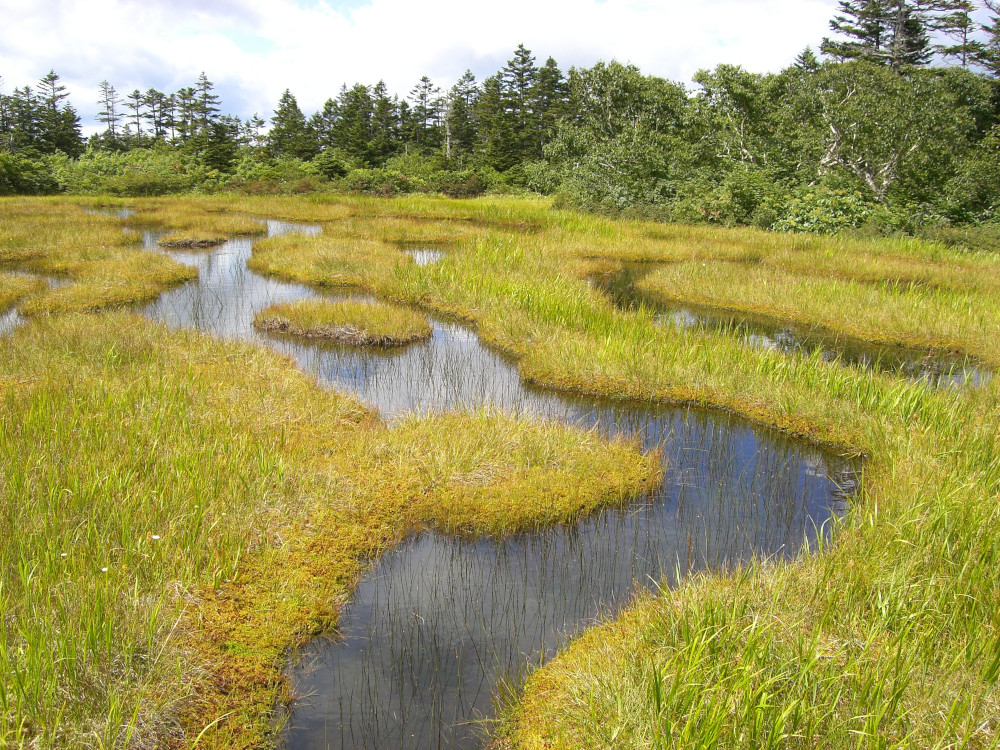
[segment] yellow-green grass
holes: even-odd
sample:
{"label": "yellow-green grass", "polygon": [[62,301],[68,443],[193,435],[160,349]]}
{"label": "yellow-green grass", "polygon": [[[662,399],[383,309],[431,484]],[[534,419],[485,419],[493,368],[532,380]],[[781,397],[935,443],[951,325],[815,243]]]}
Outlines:
{"label": "yellow-green grass", "polygon": [[0,313],[6,312],[18,302],[29,295],[42,291],[48,286],[44,280],[27,276],[0,272]]}
{"label": "yellow-green grass", "polygon": [[75,203],[62,199],[28,199],[0,198],[0,264],[12,268],[64,279],[69,283],[58,288],[38,288],[23,302],[22,312],[28,315],[84,311],[116,307],[153,299],[170,286],[196,277],[196,271],[172,260],[162,254],[143,250],[138,247],[139,236],[123,232],[121,221],[108,216],[88,214]]}
{"label": "yellow-green grass", "polygon": [[302,338],[327,340],[357,346],[401,346],[431,337],[432,328],[426,315],[410,308],[379,303],[350,300],[331,301],[313,299],[273,305],[255,314],[254,325],[258,330],[281,333]]}
{"label": "yellow-green grass", "polygon": [[725,262],[695,262],[667,264],[650,272],[639,281],[640,288],[671,301],[690,302],[732,310],[767,315],[819,326],[875,342],[964,351],[999,366],[1000,358],[995,343],[1000,335],[1000,295],[992,292],[957,291],[946,288],[918,285],[875,285],[850,279],[793,273],[776,267]]}
{"label": "yellow-green grass", "polygon": [[429,527],[464,533],[502,534],[553,522],[566,522],[603,504],[620,504],[644,492],[658,481],[659,461],[632,442],[603,440],[592,432],[484,411],[408,418],[388,427],[351,397],[322,390],[288,360],[262,348],[164,328],[128,313],[42,317],[0,341],[0,739],[3,747],[258,747],[271,735],[271,708],[288,694],[282,673],[290,646],[333,624],[365,562],[414,529]]}
{"label": "yellow-green grass", "polygon": [[[472,319],[485,340],[514,354],[525,378],[549,386],[625,397],[690,403],[731,410],[756,422],[867,455],[864,489],[828,547],[788,563],[754,562],[735,575],[706,574],[640,602],[619,620],[586,637],[530,679],[521,704],[506,711],[500,741],[524,747],[685,746],[992,747],[1000,725],[1000,614],[997,609],[1000,475],[1000,388],[995,380],[976,390],[935,391],[887,374],[747,348],[732,333],[659,327],[646,311],[620,311],[583,281],[592,268],[634,259],[711,262],[736,260],[810,274],[786,258],[789,247],[850,269],[875,264],[886,279],[901,279],[910,265],[951,280],[923,279],[922,286],[966,294],[972,306],[992,305],[990,283],[974,281],[994,268],[995,256],[967,254],[912,239],[874,242],[623,222],[551,211],[543,201],[451,201],[420,197],[386,200],[315,196],[305,199],[184,199],[214,210],[321,223],[322,237],[288,236],[259,256],[258,271],[311,282],[360,284],[384,297],[427,305]],[[324,459],[309,460],[311,482],[333,482],[347,493],[335,507],[351,514],[360,531],[338,535],[350,549],[338,556],[310,543],[255,547],[241,559],[242,583],[204,588],[197,608],[207,630],[218,634],[203,660],[243,653],[239,644],[258,643],[276,655],[319,601],[330,602],[329,590],[283,609],[260,593],[275,579],[320,584],[313,575],[332,559],[356,562],[357,549],[379,550],[404,526],[441,522],[431,506],[407,498],[403,486],[426,498],[426,477],[397,464],[378,473],[378,489],[331,471]],[[200,686],[181,723],[187,728],[230,714],[212,729],[245,742],[263,732],[262,696],[277,690],[254,655],[217,690]],[[408,235],[450,241],[449,257],[432,266],[416,267],[398,247]],[[372,439],[345,463],[399,459],[385,444],[393,430],[360,428]],[[261,393],[260,409],[285,408],[283,423],[293,432],[295,398]],[[326,538],[321,514],[311,515],[312,538],[281,528],[281,539]],[[407,523],[391,524],[372,510],[389,506]],[[262,610],[273,614],[266,637],[255,619]],[[907,309],[894,293],[884,295],[886,309]],[[954,348],[975,352],[975,339],[961,338]],[[369,517],[385,534],[376,540],[367,533]],[[255,387],[242,382],[234,390],[254,395]],[[31,375],[13,377],[15,393]],[[198,369],[192,377],[218,383]],[[108,350],[117,334],[105,332]],[[261,426],[272,437],[277,423]]]}
{"label": "yellow-green grass", "polygon": [[[618,310],[581,280],[596,259],[631,260],[638,245],[671,255],[673,239],[655,239],[674,230],[556,213],[530,235],[493,228],[459,239],[447,259],[431,267],[370,263],[392,251],[392,238],[417,221],[410,211],[385,227],[391,204],[369,228],[371,239],[343,262],[309,248],[319,239],[297,238],[268,260],[284,275],[321,283],[351,264],[360,283],[384,296],[413,301],[473,319],[486,340],[516,355],[525,378],[549,386],[629,397],[691,403],[732,410],[757,422],[869,455],[863,491],[829,547],[789,563],[753,562],[735,576],[705,575],[639,604],[620,620],[587,637],[530,679],[521,705],[507,711],[500,741],[521,747],[750,746],[995,746],[1000,713],[996,678],[1000,669],[999,559],[1000,551],[1000,439],[997,383],[969,391],[938,392],[887,374],[844,368],[816,357],[801,358],[751,349],[730,333],[657,327],[649,313]],[[786,237],[716,231],[718,258],[763,256]],[[869,253],[873,257],[900,255],[962,265],[966,256],[927,244],[890,240]],[[976,352],[975,322],[958,327],[949,347]],[[965,281],[966,304],[991,309],[990,292]],[[885,294],[886,316],[914,308],[904,295]],[[711,252],[711,231],[698,229],[696,253]],[[910,317],[915,338],[929,318]],[[845,252],[865,254],[865,243],[852,243]],[[973,259],[988,269],[992,257]],[[829,249],[836,242],[809,239]]]}

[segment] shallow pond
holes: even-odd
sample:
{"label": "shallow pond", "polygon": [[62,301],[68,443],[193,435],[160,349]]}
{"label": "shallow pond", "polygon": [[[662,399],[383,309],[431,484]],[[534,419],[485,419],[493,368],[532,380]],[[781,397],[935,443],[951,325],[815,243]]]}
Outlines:
{"label": "shallow pond", "polygon": [[619,273],[592,281],[619,306],[626,309],[635,309],[641,306],[655,313],[661,323],[681,327],[703,327],[737,332],[751,346],[781,351],[790,354],[810,355],[818,351],[824,359],[905,376],[910,379],[936,387],[980,386],[991,378],[991,372],[968,356],[924,349],[878,344],[815,327],[764,316],[696,305],[672,303],[639,288],[636,283],[654,268],[654,264],[626,263]]}
{"label": "shallow pond", "polygon": [[[198,281],[178,287],[144,309],[151,318],[229,338],[241,338],[265,344],[291,356],[324,384],[354,393],[390,418],[410,411],[491,404],[617,434],[638,435],[646,447],[662,449],[666,481],[655,494],[627,509],[600,512],[571,528],[561,527],[502,540],[459,540],[430,532],[410,539],[372,564],[342,613],[336,633],[314,641],[290,670],[297,695],[284,736],[289,749],[479,747],[500,685],[519,685],[528,667],[550,657],[568,637],[622,609],[639,590],[673,583],[690,570],[727,568],[756,556],[793,556],[807,539],[814,541],[831,518],[844,512],[856,484],[858,464],[810,446],[794,442],[721,413],[569,396],[523,385],[513,361],[482,345],[473,328],[431,315],[434,332],[430,340],[391,352],[306,344],[260,334],[251,326],[254,313],[272,304],[328,294],[259,276],[245,268],[253,240],[239,238],[209,252],[168,251],[170,256],[199,270]],[[300,228],[268,221],[269,236]],[[155,248],[156,235],[146,233],[146,245]]]}

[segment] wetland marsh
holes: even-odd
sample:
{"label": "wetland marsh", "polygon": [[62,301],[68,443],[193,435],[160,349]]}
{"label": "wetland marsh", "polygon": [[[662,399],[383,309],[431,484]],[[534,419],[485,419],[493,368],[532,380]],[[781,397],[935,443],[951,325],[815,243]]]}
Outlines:
{"label": "wetland marsh", "polygon": [[[780,234],[675,228],[580,217],[529,200],[209,199],[136,201],[128,213],[89,215],[71,201],[11,201],[0,257],[13,270],[63,273],[65,293],[2,282],[14,301],[0,346],[4,523],[25,533],[5,540],[3,671],[1,737],[15,744],[169,744],[249,747],[275,741],[293,748],[480,746],[486,731],[509,746],[636,746],[689,732],[714,732],[722,744],[757,743],[770,727],[775,743],[858,737],[974,737],[995,709],[995,675],[986,669],[1000,640],[987,593],[996,582],[991,567],[952,567],[996,552],[996,463],[996,383],[982,375],[936,377],[901,367],[853,367],[845,349],[756,346],[739,325],[662,325],[658,309],[592,287],[587,280],[638,258],[725,263],[735,250],[784,258]],[[981,277],[996,260],[886,240],[835,247],[897,275],[933,259],[950,291],[924,301],[941,336],[904,332],[889,289],[876,315],[860,307],[844,339],[896,315],[889,344],[945,339],[986,373],[997,357],[984,343],[997,333],[994,296]],[[388,351],[292,337],[255,329],[253,318],[271,306],[309,302],[393,307],[427,317],[430,336]],[[867,712],[887,683],[902,697],[875,722]],[[65,684],[103,685],[66,713]],[[810,323],[816,312],[790,294],[787,324]],[[969,698],[940,718],[941,705],[959,683]],[[87,254],[78,244],[90,233],[115,251]],[[42,222],[52,235],[39,242],[18,223]],[[833,245],[798,249],[795,259],[826,257]],[[113,277],[114,263],[122,259],[146,275]],[[900,310],[918,327],[912,299],[901,289]],[[66,626],[95,601],[101,617]],[[977,313],[963,321],[957,299],[976,300]],[[928,652],[943,627],[958,640]],[[223,244],[179,249],[218,232]],[[56,221],[82,226],[74,243]],[[283,728],[272,711],[292,699]],[[757,713],[749,730],[740,715],[745,703]],[[132,312],[70,313],[128,305]],[[867,335],[874,352],[887,336]]]}

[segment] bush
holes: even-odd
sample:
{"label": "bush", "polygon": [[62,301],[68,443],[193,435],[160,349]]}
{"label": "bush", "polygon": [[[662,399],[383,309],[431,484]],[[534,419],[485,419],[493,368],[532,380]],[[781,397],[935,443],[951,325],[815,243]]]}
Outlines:
{"label": "bush", "polygon": [[777,231],[790,231],[832,234],[844,229],[861,227],[865,225],[889,227],[896,222],[885,207],[867,201],[858,193],[818,187],[796,191],[775,208],[778,218],[771,228]]}
{"label": "bush", "polygon": [[339,187],[348,192],[363,193],[381,196],[391,196],[409,193],[420,190],[423,186],[423,182],[391,170],[378,168],[380,169],[354,169],[339,181]]}
{"label": "bush", "polygon": [[486,184],[474,170],[456,171],[444,171],[435,173],[426,181],[426,187],[432,192],[441,193],[450,197],[459,198],[474,197],[486,193]]}
{"label": "bush", "polygon": [[4,151],[0,151],[0,195],[30,194],[35,195],[53,193],[59,191],[59,186],[47,162],[24,155]]}
{"label": "bush", "polygon": [[123,197],[161,195],[187,191],[201,184],[210,171],[176,149],[161,146],[149,149],[138,148],[125,152],[112,152],[88,149],[77,161],[61,155],[50,158],[53,174],[62,190],[76,194],[103,194]]}

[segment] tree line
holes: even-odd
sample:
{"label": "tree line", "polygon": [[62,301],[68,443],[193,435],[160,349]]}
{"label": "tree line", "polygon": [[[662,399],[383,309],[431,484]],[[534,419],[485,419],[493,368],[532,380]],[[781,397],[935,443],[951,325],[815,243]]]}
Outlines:
{"label": "tree line", "polygon": [[[0,97],[0,191],[71,190],[125,192],[164,192],[179,189],[216,189],[335,180],[343,188],[388,193],[429,188],[462,195],[489,188],[556,193],[565,204],[607,212],[631,211],[666,218],[825,231],[869,221],[898,224],[926,221],[978,222],[991,220],[999,190],[991,170],[1000,166],[1000,0],[842,0],[817,54],[807,47],[786,70],[762,76],[728,64],[696,74],[694,89],[614,62],[563,71],[551,56],[542,64],[521,44],[501,70],[479,82],[470,70],[444,90],[425,75],[404,98],[390,93],[384,83],[345,85],[318,110],[307,117],[289,89],[282,94],[270,119],[224,115],[214,85],[204,73],[190,86],[169,94],[153,89],[120,94],[110,82],[101,81],[98,120],[105,130],[85,140],[78,119],[54,70],[36,84]],[[990,16],[984,24],[975,20],[978,9]]]}

